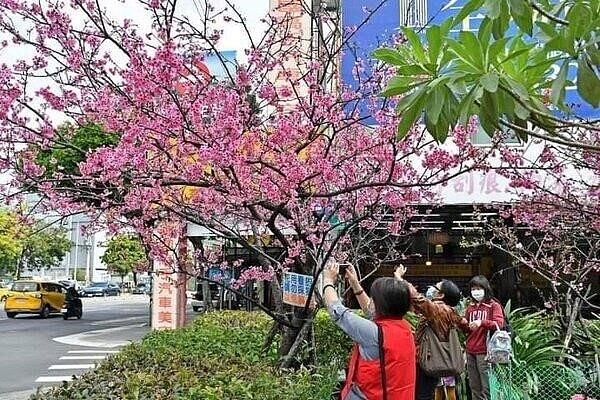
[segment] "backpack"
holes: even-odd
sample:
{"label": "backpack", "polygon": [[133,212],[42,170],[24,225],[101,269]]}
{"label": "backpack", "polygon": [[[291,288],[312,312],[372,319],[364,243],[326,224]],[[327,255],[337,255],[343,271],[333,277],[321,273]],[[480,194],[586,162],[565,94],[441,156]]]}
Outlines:
{"label": "backpack", "polygon": [[510,363],[512,352],[511,335],[509,331],[501,330],[498,326],[496,330],[490,337],[488,334],[487,345],[487,351],[486,360],[491,363],[496,364],[505,364]]}
{"label": "backpack", "polygon": [[497,326],[493,334],[488,334],[486,345],[487,351],[486,360],[491,363],[496,364],[509,364],[512,356],[512,345],[511,340],[513,331],[508,319],[500,302],[494,299],[499,303],[503,314],[504,326],[501,328]]}
{"label": "backpack", "polygon": [[434,377],[459,376],[464,370],[465,366],[463,352],[456,327],[452,327],[449,333],[448,342],[441,341],[431,327],[427,324],[425,328],[421,342],[418,349],[418,363],[420,367],[428,376]]}

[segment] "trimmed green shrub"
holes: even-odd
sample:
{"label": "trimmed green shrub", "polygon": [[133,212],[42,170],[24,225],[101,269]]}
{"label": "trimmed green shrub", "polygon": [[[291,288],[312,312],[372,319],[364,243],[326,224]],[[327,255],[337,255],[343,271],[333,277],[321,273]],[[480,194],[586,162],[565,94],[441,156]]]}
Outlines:
{"label": "trimmed green shrub", "polygon": [[32,395],[31,400],[75,400],[79,399],[126,400],[139,400],[150,399],[163,400],[280,399],[330,399],[337,382],[337,370],[346,363],[351,342],[330,320],[326,313],[319,313],[315,322],[318,364],[315,368],[283,372],[277,369],[277,350],[274,344],[266,353],[261,353],[260,349],[270,325],[270,321],[264,314],[235,311],[204,313],[188,327],[172,331],[155,331],[150,333],[138,344],[132,344],[108,359],[95,369],[46,393]]}

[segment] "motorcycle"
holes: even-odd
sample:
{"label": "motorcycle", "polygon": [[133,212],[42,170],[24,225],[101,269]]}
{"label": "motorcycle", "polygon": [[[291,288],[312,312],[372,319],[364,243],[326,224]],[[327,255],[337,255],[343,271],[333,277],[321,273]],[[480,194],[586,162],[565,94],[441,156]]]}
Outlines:
{"label": "motorcycle", "polygon": [[74,288],[67,289],[66,299],[61,310],[64,321],[72,317],[76,317],[77,319],[81,319],[83,309],[82,302],[77,292]]}

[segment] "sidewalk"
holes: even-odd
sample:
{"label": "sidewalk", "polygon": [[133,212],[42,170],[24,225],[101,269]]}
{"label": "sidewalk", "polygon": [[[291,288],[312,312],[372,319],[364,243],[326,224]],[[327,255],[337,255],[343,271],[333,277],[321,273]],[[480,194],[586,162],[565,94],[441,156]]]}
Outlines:
{"label": "sidewalk", "polygon": [[26,391],[22,391],[9,393],[2,393],[2,399],[5,400],[27,400],[34,392],[35,394],[35,390],[30,390]]}

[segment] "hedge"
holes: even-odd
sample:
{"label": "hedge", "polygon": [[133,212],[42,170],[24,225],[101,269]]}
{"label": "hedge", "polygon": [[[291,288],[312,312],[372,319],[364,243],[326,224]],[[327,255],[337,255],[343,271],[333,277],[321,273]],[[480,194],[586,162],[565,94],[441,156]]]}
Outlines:
{"label": "hedge", "polygon": [[158,400],[275,399],[292,399],[297,400],[330,399],[337,383],[337,371],[346,363],[350,346],[348,338],[333,324],[325,313],[319,313],[315,322],[316,351],[318,362],[315,368],[283,372],[277,369],[277,350],[275,344],[265,353],[261,353],[260,348],[270,326],[270,320],[262,313],[234,311],[204,313],[186,328],[170,331],[154,331],[145,336],[141,342],[126,346],[117,354],[111,356],[95,369],[46,392],[39,391],[30,398],[34,400],[74,400],[78,399],[127,400],[154,399]]}

